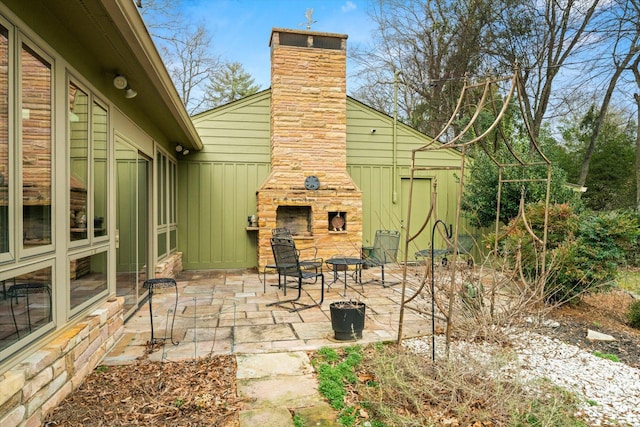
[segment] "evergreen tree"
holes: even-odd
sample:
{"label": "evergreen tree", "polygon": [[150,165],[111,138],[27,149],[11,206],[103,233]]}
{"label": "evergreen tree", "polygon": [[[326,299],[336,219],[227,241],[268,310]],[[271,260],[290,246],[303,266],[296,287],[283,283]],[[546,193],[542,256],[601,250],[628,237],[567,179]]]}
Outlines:
{"label": "evergreen tree", "polygon": [[214,107],[228,103],[256,93],[260,88],[250,74],[244,70],[241,64],[237,62],[225,63],[220,70],[218,70],[210,75],[210,81],[207,87],[207,97],[212,107]]}

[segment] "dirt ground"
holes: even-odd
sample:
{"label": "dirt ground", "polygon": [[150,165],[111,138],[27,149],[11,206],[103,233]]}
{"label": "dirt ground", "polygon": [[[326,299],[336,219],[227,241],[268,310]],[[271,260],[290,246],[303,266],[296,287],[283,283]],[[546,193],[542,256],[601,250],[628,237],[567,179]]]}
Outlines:
{"label": "dirt ground", "polygon": [[[590,352],[597,351],[608,354],[615,354],[623,363],[636,368],[640,368],[640,330],[628,327],[627,316],[629,306],[633,300],[632,296],[624,291],[616,290],[611,292],[584,296],[580,302],[573,305],[566,304],[552,311],[549,315],[561,324],[558,328],[544,331],[546,334],[556,337],[563,341],[577,346]],[[588,329],[613,336],[616,340],[611,342],[599,341],[591,341],[586,338]]]}
{"label": "dirt ground", "polygon": [[[238,415],[242,405],[236,395],[236,369],[234,356],[219,356],[195,362],[169,363],[159,364],[142,360],[133,365],[116,367],[100,367],[90,374],[82,386],[62,403],[48,418],[46,426],[239,426]],[[563,306],[552,311],[549,316],[561,324],[556,328],[544,328],[541,332],[588,350],[617,355],[623,363],[640,368],[640,330],[627,327],[626,314],[632,298],[627,292],[615,291],[610,293],[587,296],[577,304]],[[588,329],[615,336],[616,342],[592,342],[586,339]]]}

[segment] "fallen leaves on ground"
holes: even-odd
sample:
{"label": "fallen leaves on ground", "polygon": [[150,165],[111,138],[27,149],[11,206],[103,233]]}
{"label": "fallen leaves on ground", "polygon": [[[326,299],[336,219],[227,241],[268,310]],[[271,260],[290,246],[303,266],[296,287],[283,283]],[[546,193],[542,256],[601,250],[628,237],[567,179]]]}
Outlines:
{"label": "fallen leaves on ground", "polygon": [[234,355],[224,355],[191,361],[162,363],[140,360],[131,365],[117,366],[100,366],[87,377],[80,388],[63,401],[47,418],[46,426],[239,426],[240,401],[236,393],[236,364]]}

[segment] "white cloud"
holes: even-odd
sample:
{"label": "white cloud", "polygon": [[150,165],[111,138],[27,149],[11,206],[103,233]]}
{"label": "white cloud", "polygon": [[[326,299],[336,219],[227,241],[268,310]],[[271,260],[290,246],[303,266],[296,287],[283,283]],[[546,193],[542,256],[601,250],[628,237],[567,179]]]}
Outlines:
{"label": "white cloud", "polygon": [[341,7],[342,12],[345,13],[356,9],[357,7],[355,3],[349,0],[347,0],[345,4]]}

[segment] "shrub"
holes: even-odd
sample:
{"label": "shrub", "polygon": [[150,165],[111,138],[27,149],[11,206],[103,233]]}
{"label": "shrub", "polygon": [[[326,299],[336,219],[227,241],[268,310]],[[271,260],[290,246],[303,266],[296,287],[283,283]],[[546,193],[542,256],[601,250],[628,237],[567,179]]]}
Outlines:
{"label": "shrub", "polygon": [[627,315],[630,326],[634,328],[640,329],[640,300],[637,300],[630,304],[628,313]]}
{"label": "shrub", "polygon": [[586,213],[580,216],[579,226],[577,231],[575,244],[569,247],[561,265],[552,283],[554,293],[550,294],[552,300],[564,302],[583,292],[606,290],[612,286],[617,275],[619,267],[625,264],[625,253],[637,240],[639,231],[637,219],[628,213],[609,212],[597,214]]}
{"label": "shrub", "polygon": [[[627,212],[613,212],[601,213],[583,212],[578,216],[569,205],[550,205],[547,238],[547,261],[546,270],[549,276],[545,278],[545,295],[547,300],[555,302],[567,302],[581,293],[608,289],[615,280],[619,266],[624,265],[626,253],[637,243],[639,233],[637,216]],[[525,207],[526,224],[519,218],[512,220],[506,228],[506,237],[501,245],[503,252],[507,254],[508,265],[513,268],[521,268],[527,280],[535,281],[541,270],[542,245],[530,235],[527,224],[539,238],[543,237],[545,208],[543,204],[538,203]]]}

